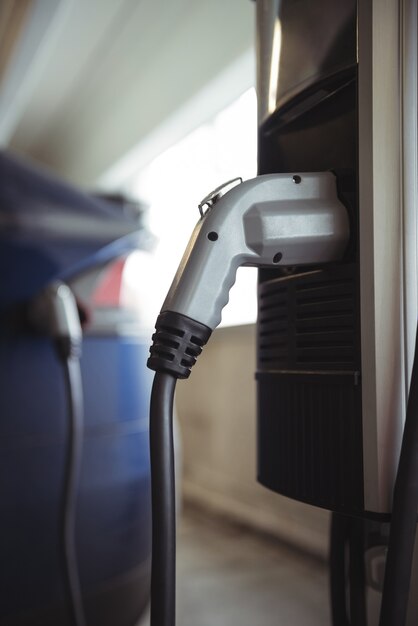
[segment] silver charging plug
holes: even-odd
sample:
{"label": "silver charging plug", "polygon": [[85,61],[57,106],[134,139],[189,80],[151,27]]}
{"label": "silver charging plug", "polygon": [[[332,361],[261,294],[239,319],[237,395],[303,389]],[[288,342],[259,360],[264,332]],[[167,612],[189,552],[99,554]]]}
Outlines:
{"label": "silver charging plug", "polygon": [[262,176],[240,183],[222,195],[222,186],[209,194],[200,205],[201,216],[193,232],[158,318],[148,366],[154,369],[169,372],[181,377],[187,377],[190,369],[211,332],[220,323],[222,310],[229,300],[229,294],[239,266],[271,267],[320,264],[341,260],[347,247],[350,231],[347,210],[338,198],[335,176],[330,172],[293,174],[274,174]]}

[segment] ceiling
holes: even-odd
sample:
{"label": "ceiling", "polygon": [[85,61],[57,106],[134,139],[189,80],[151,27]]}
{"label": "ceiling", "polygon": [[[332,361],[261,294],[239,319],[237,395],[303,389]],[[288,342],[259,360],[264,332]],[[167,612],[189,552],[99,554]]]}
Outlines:
{"label": "ceiling", "polygon": [[2,0],[2,9],[8,4],[8,17],[0,10],[0,32],[14,14],[14,29],[8,45],[0,49],[0,141],[2,145],[39,160],[77,184],[92,185],[119,160],[144,141],[178,110],[190,103],[212,81],[252,48],[254,32],[254,3],[248,0],[93,0]]}

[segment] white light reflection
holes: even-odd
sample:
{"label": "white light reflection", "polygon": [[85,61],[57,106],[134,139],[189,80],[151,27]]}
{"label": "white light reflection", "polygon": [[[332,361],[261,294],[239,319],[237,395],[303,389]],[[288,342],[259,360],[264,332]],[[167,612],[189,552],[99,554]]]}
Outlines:
{"label": "white light reflection", "polygon": [[271,113],[275,111],[277,104],[277,96],[279,76],[280,61],[282,40],[282,34],[281,21],[277,18],[275,23],[273,36],[270,69],[268,100],[268,112]]}

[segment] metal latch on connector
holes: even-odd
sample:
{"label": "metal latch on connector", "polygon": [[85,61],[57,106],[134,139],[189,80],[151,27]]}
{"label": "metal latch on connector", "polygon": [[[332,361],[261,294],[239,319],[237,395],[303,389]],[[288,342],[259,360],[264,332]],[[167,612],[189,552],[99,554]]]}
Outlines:
{"label": "metal latch on connector", "polygon": [[[200,214],[202,218],[221,197],[228,191],[233,187],[243,182],[243,179],[240,177],[236,177],[224,183],[216,188],[203,198],[203,199],[198,206]],[[205,204],[207,207],[206,211],[204,211]]]}

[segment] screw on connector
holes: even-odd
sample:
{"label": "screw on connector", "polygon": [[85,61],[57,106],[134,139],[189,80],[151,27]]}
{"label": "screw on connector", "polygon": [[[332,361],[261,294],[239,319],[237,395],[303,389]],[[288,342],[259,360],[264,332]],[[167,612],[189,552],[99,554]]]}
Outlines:
{"label": "screw on connector", "polygon": [[191,370],[212,332],[210,328],[177,312],[165,311],[158,316],[156,324],[156,332],[152,335],[153,343],[150,349],[150,356],[147,362],[147,366],[154,371],[170,373],[177,378],[188,378]]}

